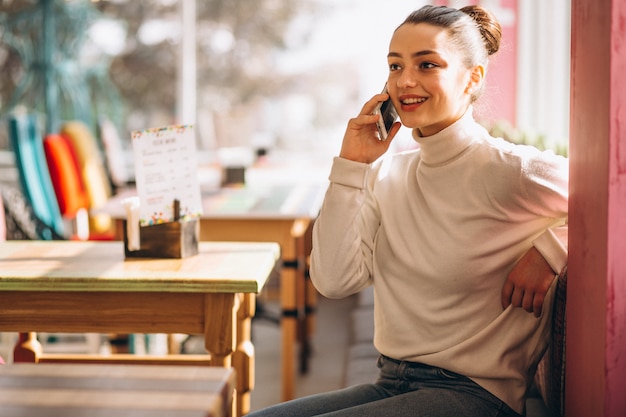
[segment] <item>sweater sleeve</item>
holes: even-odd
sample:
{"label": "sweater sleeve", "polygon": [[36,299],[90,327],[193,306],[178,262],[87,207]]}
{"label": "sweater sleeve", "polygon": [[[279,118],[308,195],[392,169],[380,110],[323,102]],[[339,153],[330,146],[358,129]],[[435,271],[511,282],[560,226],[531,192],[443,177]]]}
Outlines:
{"label": "sweater sleeve", "polygon": [[533,158],[528,158],[523,169],[523,179],[524,195],[525,201],[533,212],[540,215],[557,219],[566,219],[568,208],[569,170],[569,163],[568,159],[555,154],[550,150],[540,152],[534,149],[536,153]]}
{"label": "sweater sleeve", "polygon": [[[531,159],[527,167],[528,181],[526,187],[529,202],[532,202],[539,212],[546,216],[567,221],[568,198],[568,187],[569,163],[566,158],[555,155],[550,151],[540,152],[539,157]],[[533,245],[542,255],[556,274],[560,273],[567,264],[567,250],[560,232],[558,237],[555,232],[559,228],[547,230],[533,241]]]}
{"label": "sweater sleeve", "polygon": [[[566,246],[566,241],[563,243],[563,237],[559,238],[554,229],[549,229],[533,241],[533,245],[542,255],[551,267],[555,274],[559,274],[566,267],[568,254]],[[566,226],[562,227],[566,229]]]}
{"label": "sweater sleeve", "polygon": [[362,231],[362,210],[367,192],[365,185],[370,166],[366,164],[335,157],[329,178],[330,182],[320,213],[315,223],[313,233],[313,247],[311,255],[311,267],[310,271],[312,282],[321,294],[330,298],[342,298],[357,292],[369,285],[372,266],[372,239],[364,239]]}

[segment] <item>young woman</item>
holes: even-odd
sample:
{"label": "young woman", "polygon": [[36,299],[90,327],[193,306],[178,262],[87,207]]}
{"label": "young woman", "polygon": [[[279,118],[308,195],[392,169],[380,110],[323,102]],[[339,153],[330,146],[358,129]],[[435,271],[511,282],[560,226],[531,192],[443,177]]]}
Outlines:
{"label": "young woman", "polygon": [[[455,416],[517,416],[524,413],[524,399],[537,364],[547,346],[550,329],[551,287],[568,256],[550,229],[566,222],[568,190],[568,160],[527,146],[517,146],[491,136],[472,116],[472,105],[483,88],[489,57],[499,49],[501,27],[490,13],[477,5],[461,9],[427,6],[412,13],[394,32],[388,53],[388,94],[378,94],[365,104],[358,116],[349,121],[339,156],[333,161],[328,192],[314,230],[311,277],[320,294],[334,298],[349,296],[373,284],[375,297],[375,345],[379,353],[380,377],[375,382],[280,404],[251,415],[258,416]],[[379,141],[374,110],[378,103],[390,97],[404,126],[411,128],[419,149],[382,157],[400,127],[396,122],[386,141]]]}

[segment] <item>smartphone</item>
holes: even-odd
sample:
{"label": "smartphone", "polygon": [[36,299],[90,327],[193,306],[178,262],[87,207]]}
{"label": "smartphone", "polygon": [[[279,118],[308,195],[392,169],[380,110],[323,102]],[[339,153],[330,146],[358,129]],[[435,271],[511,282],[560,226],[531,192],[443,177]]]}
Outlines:
{"label": "smartphone", "polygon": [[[379,140],[383,141],[387,140],[389,130],[390,130],[394,123],[398,118],[398,113],[391,100],[391,97],[387,100],[379,103],[375,109],[374,114],[378,114],[381,116],[377,122],[377,126],[379,131]],[[381,93],[387,93],[387,86],[386,84]]]}

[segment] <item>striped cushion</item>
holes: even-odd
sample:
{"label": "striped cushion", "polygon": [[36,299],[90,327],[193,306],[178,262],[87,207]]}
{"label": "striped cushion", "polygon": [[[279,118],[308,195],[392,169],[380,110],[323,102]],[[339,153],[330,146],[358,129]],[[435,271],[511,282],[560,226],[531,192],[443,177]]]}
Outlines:
{"label": "striped cushion", "polygon": [[36,116],[32,114],[11,114],[9,118],[9,137],[11,146],[15,154],[16,166],[19,173],[20,183],[23,193],[31,207],[35,217],[49,227],[41,230],[40,239],[51,240],[64,235],[64,223],[56,199],[48,170],[42,142],[43,137],[40,135]]}

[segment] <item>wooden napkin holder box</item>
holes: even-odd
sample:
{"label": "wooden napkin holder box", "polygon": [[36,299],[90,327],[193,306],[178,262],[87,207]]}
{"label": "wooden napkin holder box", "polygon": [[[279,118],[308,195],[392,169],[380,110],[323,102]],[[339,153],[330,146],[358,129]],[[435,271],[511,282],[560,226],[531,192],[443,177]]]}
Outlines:
{"label": "wooden napkin holder box", "polygon": [[123,220],[123,226],[124,248],[126,258],[184,258],[198,254],[198,248],[200,223],[198,218],[180,220],[152,225],[139,227],[140,233],[140,250],[128,250],[127,221]]}

